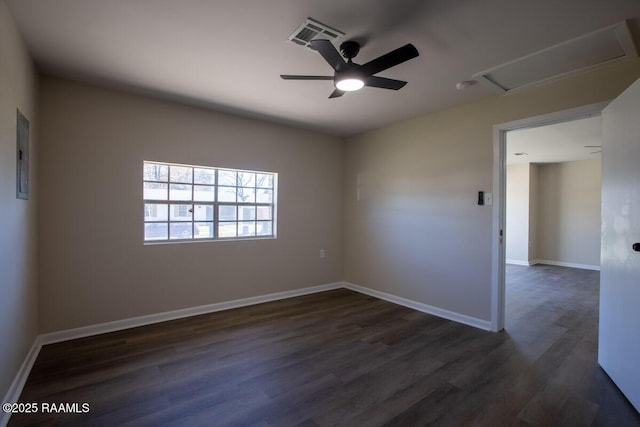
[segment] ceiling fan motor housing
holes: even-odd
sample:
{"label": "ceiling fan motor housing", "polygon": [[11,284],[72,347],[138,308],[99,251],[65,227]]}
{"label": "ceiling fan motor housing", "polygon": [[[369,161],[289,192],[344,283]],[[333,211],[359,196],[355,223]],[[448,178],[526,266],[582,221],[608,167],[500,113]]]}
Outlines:
{"label": "ceiling fan motor housing", "polygon": [[354,41],[344,41],[340,46],[340,51],[343,57],[344,57],[348,60],[350,60],[356,56],[359,52],[360,48],[360,44]]}

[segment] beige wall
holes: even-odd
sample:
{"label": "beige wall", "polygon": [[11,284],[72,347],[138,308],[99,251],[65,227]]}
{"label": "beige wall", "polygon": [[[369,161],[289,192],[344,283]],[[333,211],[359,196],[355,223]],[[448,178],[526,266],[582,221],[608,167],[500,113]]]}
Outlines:
{"label": "beige wall", "polygon": [[539,165],[539,200],[537,213],[540,223],[538,235],[539,247],[536,255],[539,260],[596,267],[600,265],[601,199],[601,168],[599,159],[561,163],[543,164]]}
{"label": "beige wall", "polygon": [[612,99],[640,75],[640,60],[635,59],[553,83],[505,96],[491,98],[457,108],[432,113],[348,139],[346,148],[345,191],[345,279],[353,283],[489,322],[491,315],[492,227],[492,207],[476,205],[477,190],[492,190],[493,164],[493,125]]}
{"label": "beige wall", "polygon": [[[37,315],[36,212],[37,186],[35,173],[37,162],[37,122],[36,111],[37,81],[32,63],[4,2],[0,2],[0,225],[0,397],[6,394],[37,333]],[[20,110],[30,122],[30,200],[16,200],[16,109]]]}
{"label": "beige wall", "polygon": [[506,169],[506,257],[507,263],[528,264],[529,260],[530,218],[530,163],[509,164]]}
{"label": "beige wall", "polygon": [[506,205],[506,263],[523,264],[547,263],[582,267],[595,268],[599,266],[600,250],[600,160],[592,160],[545,164],[515,164],[507,166]]}
{"label": "beige wall", "polygon": [[[43,178],[40,216],[40,270],[41,332],[49,332],[138,316],[335,282],[342,279],[342,194],[343,140],[292,128],[46,77],[41,80],[42,163],[40,171]],[[143,245],[142,160],[151,160],[279,172],[278,215],[278,238],[273,240],[200,242],[181,244]],[[320,260],[319,249],[326,249],[328,257]]]}

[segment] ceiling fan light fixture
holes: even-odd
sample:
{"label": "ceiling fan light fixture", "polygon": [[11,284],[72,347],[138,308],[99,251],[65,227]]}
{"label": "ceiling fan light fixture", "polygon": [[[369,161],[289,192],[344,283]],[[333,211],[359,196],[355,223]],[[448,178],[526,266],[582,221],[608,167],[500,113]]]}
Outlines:
{"label": "ceiling fan light fixture", "polygon": [[337,89],[344,91],[355,91],[364,88],[364,82],[362,79],[351,77],[349,77],[336,81],[335,85]]}

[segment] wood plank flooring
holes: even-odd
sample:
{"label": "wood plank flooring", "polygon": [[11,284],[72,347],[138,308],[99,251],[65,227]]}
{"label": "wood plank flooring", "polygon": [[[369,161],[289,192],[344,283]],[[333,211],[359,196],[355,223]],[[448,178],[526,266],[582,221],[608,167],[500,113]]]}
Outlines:
{"label": "wood plank flooring", "polygon": [[500,333],[489,333],[346,290],[338,290],[179,320],[45,346],[40,353],[21,396],[21,402],[89,403],[89,413],[12,415],[9,425],[172,426],[441,426],[640,426],[640,417],[596,363],[597,339],[598,272],[546,266],[524,267],[508,266],[507,329]]}

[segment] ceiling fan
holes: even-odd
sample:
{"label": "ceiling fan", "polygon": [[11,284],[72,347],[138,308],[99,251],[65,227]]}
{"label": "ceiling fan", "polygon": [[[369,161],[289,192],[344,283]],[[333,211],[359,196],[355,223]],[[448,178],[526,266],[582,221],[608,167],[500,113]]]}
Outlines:
{"label": "ceiling fan", "polygon": [[407,44],[373,60],[361,65],[352,62],[353,58],[357,55],[360,49],[360,44],[355,41],[345,41],[340,46],[340,52],[347,61],[344,60],[329,40],[317,39],[310,42],[311,48],[319,52],[334,70],[334,76],[290,75],[280,75],[283,80],[333,80],[336,88],[328,98],[334,98],[343,96],[345,92],[358,90],[365,86],[396,90],[405,86],[408,82],[376,76],[375,74],[419,56],[417,49],[411,44]]}

